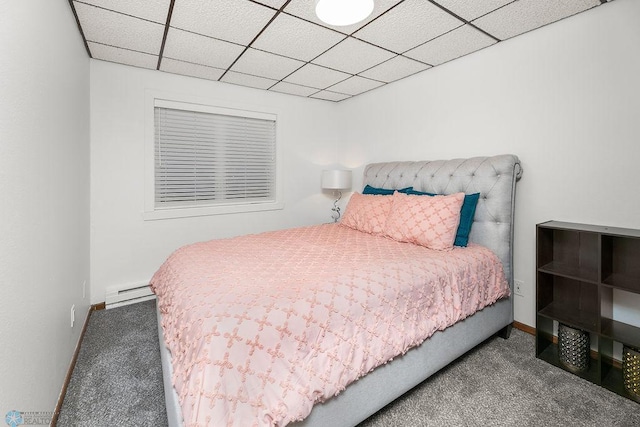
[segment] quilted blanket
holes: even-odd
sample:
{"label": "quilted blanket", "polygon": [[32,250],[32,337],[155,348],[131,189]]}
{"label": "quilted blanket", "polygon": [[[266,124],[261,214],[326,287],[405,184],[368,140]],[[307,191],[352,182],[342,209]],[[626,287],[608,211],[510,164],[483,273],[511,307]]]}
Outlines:
{"label": "quilted blanket", "polygon": [[186,426],[281,426],[306,417],[314,404],[339,393],[350,383],[420,343],[430,336],[509,294],[509,290],[500,261],[489,249],[477,245],[441,252],[364,233],[334,224],[326,224],[192,244],[176,250],[152,277],[151,286],[157,296],[167,345],[172,357],[174,381]]}

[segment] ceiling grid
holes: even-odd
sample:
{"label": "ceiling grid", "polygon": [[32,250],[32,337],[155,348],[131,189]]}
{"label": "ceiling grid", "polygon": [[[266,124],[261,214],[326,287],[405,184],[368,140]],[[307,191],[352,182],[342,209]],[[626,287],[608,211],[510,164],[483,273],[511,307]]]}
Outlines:
{"label": "ceiling grid", "polygon": [[68,0],[89,56],[95,59],[294,95],[338,102],[437,66],[603,4],[605,0],[377,0],[370,16],[360,23],[342,27],[333,27],[320,21],[315,14],[313,0],[136,0]]}

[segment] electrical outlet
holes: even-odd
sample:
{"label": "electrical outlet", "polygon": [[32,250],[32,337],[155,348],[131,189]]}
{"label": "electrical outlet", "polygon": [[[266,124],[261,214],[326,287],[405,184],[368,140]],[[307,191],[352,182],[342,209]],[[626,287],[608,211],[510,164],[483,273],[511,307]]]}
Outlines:
{"label": "electrical outlet", "polygon": [[73,328],[75,319],[75,305],[72,305],[71,308],[70,316],[71,322],[71,328]]}
{"label": "electrical outlet", "polygon": [[515,280],[514,283],[514,290],[515,294],[520,296],[524,296],[524,282],[520,280]]}

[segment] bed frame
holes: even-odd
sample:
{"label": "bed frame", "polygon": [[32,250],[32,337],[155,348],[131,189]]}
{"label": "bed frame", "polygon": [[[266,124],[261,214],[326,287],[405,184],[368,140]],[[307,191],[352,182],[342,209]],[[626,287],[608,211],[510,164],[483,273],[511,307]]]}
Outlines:
{"label": "bed frame", "polygon": [[[419,346],[398,357],[349,385],[345,391],[321,404],[315,405],[308,418],[289,425],[295,427],[355,426],[436,372],[491,336],[499,333],[506,339],[509,335],[513,318],[513,297],[501,300],[443,331],[437,332]],[[434,161],[374,163],[365,167],[363,184],[381,188],[405,188],[413,185],[415,190],[441,194],[464,192],[468,194],[480,192],[480,196],[469,241],[483,245],[493,250],[501,260],[513,294],[513,248],[515,184],[522,174],[522,169],[518,158],[512,154],[500,156]],[[171,384],[171,370],[170,355],[164,343],[163,333],[158,312],[158,323],[168,420],[171,427],[182,425],[182,417],[176,393]]]}

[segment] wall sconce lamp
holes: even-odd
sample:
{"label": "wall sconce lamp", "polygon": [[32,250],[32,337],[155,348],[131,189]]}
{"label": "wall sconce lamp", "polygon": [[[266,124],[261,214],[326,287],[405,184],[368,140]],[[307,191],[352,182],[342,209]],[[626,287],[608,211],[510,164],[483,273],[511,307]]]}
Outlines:
{"label": "wall sconce lamp", "polygon": [[351,189],[352,183],[352,172],[349,170],[323,170],[321,184],[323,190],[332,190],[334,195],[338,194],[334,204],[332,217],[336,223],[340,217],[340,207],[336,205],[342,196],[342,190],[347,190]]}

